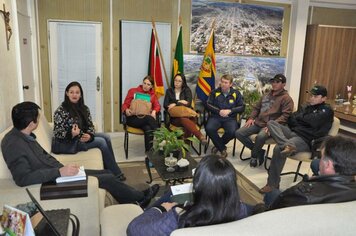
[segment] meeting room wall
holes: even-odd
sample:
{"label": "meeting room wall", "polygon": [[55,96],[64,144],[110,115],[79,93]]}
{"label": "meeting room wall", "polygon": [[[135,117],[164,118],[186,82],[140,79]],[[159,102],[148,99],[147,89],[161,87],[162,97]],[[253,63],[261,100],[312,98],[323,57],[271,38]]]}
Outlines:
{"label": "meeting room wall", "polygon": [[[41,74],[43,109],[48,119],[51,120],[51,104],[48,48],[47,29],[47,21],[50,19],[81,21],[93,21],[102,23],[103,35],[103,47],[102,51],[103,57],[103,115],[104,131],[108,132],[113,131],[122,131],[122,126],[120,123],[120,113],[119,108],[121,103],[120,72],[120,20],[146,21],[149,22],[153,19],[158,22],[165,22],[171,24],[172,40],[172,58],[177,36],[179,11],[182,17],[184,53],[189,53],[191,10],[191,0],[101,0],[37,0],[39,35],[39,49]],[[326,10],[321,8],[314,7],[312,21],[326,21],[336,22],[336,24],[343,24],[343,22],[355,22],[349,19],[356,11],[352,10],[333,9],[329,8]],[[281,55],[286,57],[289,30],[283,30]],[[242,3],[252,3],[265,4],[269,1],[256,1],[242,0]],[[286,9],[285,14],[290,14],[290,6],[286,4]],[[325,16],[325,11],[327,11],[328,17]],[[289,22],[284,25],[289,27]],[[343,10],[343,14],[338,12]]]}

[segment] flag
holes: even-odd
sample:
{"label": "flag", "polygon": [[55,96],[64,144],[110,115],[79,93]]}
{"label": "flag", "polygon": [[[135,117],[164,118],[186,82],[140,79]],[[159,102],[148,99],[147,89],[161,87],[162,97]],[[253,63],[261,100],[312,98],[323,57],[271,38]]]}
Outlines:
{"label": "flag", "polygon": [[154,87],[157,98],[159,98],[164,95],[164,88],[162,74],[160,59],[156,42],[154,34],[154,30],[152,28],[151,37],[150,52],[149,56],[148,75],[150,75],[154,80],[155,85]]}
{"label": "flag", "polygon": [[172,72],[171,87],[174,87],[174,76],[179,73],[183,74],[184,72],[183,52],[182,31],[182,26],[180,26],[180,28],[176,45],[174,58],[173,63]]}
{"label": "flag", "polygon": [[214,49],[214,32],[212,32],[204,54],[203,61],[201,66],[198,80],[196,88],[196,92],[197,96],[201,101],[206,102],[207,99],[210,93],[215,87],[215,83],[216,65]]}

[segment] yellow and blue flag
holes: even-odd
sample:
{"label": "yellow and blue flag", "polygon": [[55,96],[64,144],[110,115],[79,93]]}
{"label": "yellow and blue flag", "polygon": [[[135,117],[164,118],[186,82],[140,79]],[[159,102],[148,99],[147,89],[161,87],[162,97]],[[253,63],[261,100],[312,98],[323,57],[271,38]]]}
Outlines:
{"label": "yellow and blue flag", "polygon": [[196,88],[196,93],[198,98],[205,103],[210,93],[215,87],[216,64],[215,58],[214,45],[214,30],[211,35],[204,54],[203,61],[201,66],[198,80]]}

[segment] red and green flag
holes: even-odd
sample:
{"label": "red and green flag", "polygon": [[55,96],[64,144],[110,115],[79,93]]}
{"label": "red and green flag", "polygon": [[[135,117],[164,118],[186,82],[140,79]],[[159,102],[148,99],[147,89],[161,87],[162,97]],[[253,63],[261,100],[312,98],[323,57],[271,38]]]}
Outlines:
{"label": "red and green flag", "polygon": [[148,74],[153,77],[155,85],[154,88],[157,98],[159,98],[164,95],[164,88],[162,74],[161,65],[157,44],[155,38],[154,31],[152,28],[151,37],[150,52],[149,57]]}

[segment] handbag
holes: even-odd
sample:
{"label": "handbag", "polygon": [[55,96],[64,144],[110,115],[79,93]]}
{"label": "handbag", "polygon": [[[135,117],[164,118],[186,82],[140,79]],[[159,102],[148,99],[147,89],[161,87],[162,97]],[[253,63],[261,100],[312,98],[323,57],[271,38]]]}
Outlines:
{"label": "handbag", "polygon": [[130,110],[132,111],[133,115],[150,115],[152,107],[152,106],[151,102],[146,101],[139,99],[134,99],[133,101],[132,99],[130,106]]}
{"label": "handbag", "polygon": [[175,106],[168,110],[168,112],[171,117],[195,117],[197,116],[197,112],[196,112],[192,109],[188,107],[184,106]]}
{"label": "handbag", "polygon": [[60,139],[53,137],[52,139],[51,152],[57,154],[75,154],[80,151],[86,151],[88,150],[84,144],[80,142],[78,138],[68,141],[66,140]]}

